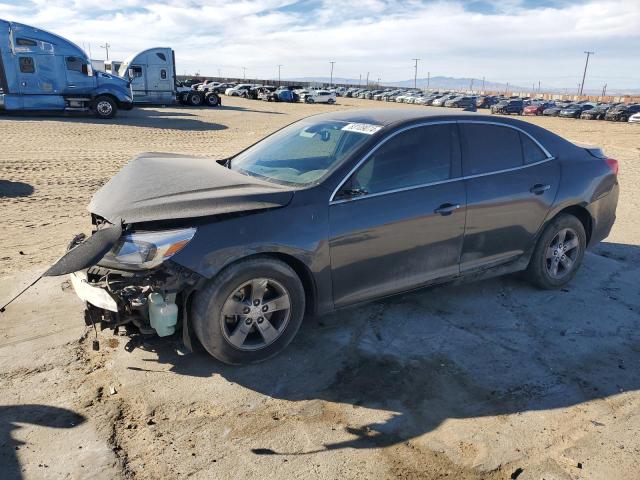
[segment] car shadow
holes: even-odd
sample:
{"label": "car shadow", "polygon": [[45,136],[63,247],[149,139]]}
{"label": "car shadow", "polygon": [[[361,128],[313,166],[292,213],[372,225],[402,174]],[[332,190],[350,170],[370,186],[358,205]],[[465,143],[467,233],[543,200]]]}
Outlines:
{"label": "car shadow", "polygon": [[227,125],[199,120],[196,115],[187,112],[163,111],[161,107],[156,108],[145,107],[143,108],[135,108],[130,111],[120,111],[115,118],[108,120],[101,120],[85,113],[22,112],[4,112],[0,120],[23,121],[45,120],[49,121],[53,120],[64,123],[81,123],[91,125],[100,125],[109,126],[120,125],[147,128],[157,128],[169,130],[206,131],[215,131],[228,129]]}
{"label": "car shadow", "polygon": [[22,182],[15,182],[7,180],[0,179],[0,198],[9,198],[24,197],[32,195],[34,191],[34,187],[32,185]]}
{"label": "car shadow", "polygon": [[[378,448],[397,444],[434,430],[447,419],[475,418],[565,408],[640,388],[637,366],[640,361],[640,297],[636,292],[640,268],[640,247],[606,242],[588,255],[576,278],[564,289],[552,292],[534,289],[515,275],[464,285],[426,289],[306,321],[294,342],[280,355],[260,364],[241,367],[223,365],[209,357],[201,348],[191,355],[179,356],[167,340],[153,339],[142,347],[156,352],[158,358],[145,361],[171,365],[172,373],[205,378],[217,374],[229,381],[268,396],[291,401],[318,400],[385,412],[388,419],[345,428],[351,440],[327,444],[306,453],[347,448]],[[252,450],[255,455],[294,454],[272,449],[273,445],[258,445]]]}
{"label": "car shadow", "polygon": [[24,404],[22,405],[0,405],[0,463],[2,470],[0,477],[6,480],[17,480],[22,478],[20,464],[16,453],[24,443],[13,438],[12,432],[21,428],[21,424],[28,424],[53,428],[69,429],[84,423],[85,417],[70,410],[46,405],[32,404]]}

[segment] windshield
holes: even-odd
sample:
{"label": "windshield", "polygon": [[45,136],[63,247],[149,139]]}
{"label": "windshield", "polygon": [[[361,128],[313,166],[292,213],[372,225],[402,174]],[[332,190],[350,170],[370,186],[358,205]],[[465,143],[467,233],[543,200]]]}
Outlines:
{"label": "windshield", "polygon": [[307,119],[288,126],[256,144],[232,159],[230,167],[234,171],[263,178],[278,183],[301,185],[313,183],[322,178],[382,127],[377,125],[362,124],[327,120],[323,121]]}

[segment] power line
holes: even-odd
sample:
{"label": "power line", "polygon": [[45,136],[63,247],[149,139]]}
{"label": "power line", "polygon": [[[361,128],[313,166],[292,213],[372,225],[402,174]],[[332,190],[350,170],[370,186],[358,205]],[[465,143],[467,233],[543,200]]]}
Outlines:
{"label": "power line", "polygon": [[100,47],[105,49],[106,51],[106,60],[109,60],[109,48],[112,46],[108,43],[103,44],[105,45],[100,45]]}
{"label": "power line", "polygon": [[415,61],[414,72],[414,89],[417,88],[417,79],[418,61],[421,59],[417,58],[413,58],[412,60]]}
{"label": "power line", "polygon": [[579,95],[582,95],[583,93],[585,79],[588,65],[590,55],[594,55],[595,53],[596,52],[585,51],[586,57],[585,65],[581,85],[580,83]]}
{"label": "power line", "polygon": [[335,61],[331,61],[329,62],[331,65],[331,69],[330,84],[332,88],[333,86],[333,73]]}

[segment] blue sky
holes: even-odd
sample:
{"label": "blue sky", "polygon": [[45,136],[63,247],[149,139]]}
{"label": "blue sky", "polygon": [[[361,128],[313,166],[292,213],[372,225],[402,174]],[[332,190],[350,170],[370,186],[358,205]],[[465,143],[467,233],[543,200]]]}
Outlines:
{"label": "blue sky", "polygon": [[103,43],[111,43],[111,58],[122,59],[137,51],[154,46],[169,46],[175,48],[178,72],[241,76],[245,66],[248,77],[277,77],[277,65],[282,64],[282,77],[329,76],[330,60],[335,60],[334,76],[356,78],[361,74],[388,82],[413,78],[413,58],[420,58],[418,76],[486,77],[491,80],[526,86],[541,81],[543,86],[575,88],[581,79],[585,50],[594,51],[585,88],[600,88],[606,82],[610,88],[640,89],[640,0],[435,0],[431,1],[365,0],[355,1],[333,0],[189,0],[0,0],[0,18],[19,21],[53,31],[89,48],[94,58],[104,58]]}

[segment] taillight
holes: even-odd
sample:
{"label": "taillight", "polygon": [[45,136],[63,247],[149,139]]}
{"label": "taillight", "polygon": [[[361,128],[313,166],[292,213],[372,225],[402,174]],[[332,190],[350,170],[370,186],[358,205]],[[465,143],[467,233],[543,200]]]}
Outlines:
{"label": "taillight", "polygon": [[606,158],[605,161],[611,170],[615,175],[617,175],[619,171],[619,164],[617,160],[610,158]]}

